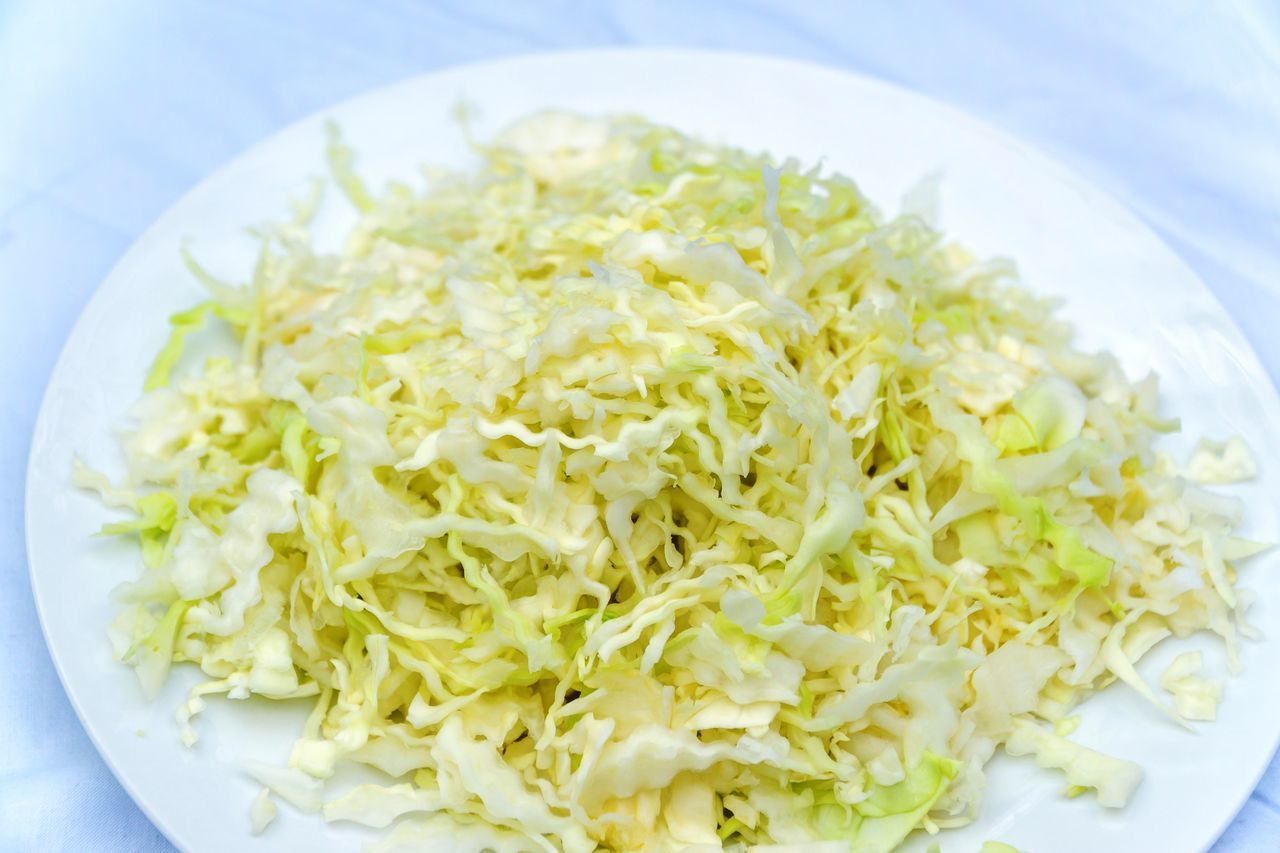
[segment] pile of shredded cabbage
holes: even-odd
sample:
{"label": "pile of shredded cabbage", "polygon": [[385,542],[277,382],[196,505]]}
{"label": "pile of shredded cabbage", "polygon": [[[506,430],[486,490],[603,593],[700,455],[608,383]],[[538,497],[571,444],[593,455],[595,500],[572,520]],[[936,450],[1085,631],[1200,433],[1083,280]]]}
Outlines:
{"label": "pile of shredded cabbage", "polygon": [[[173,662],[195,662],[207,676],[177,715],[186,742],[208,695],[314,701],[288,767],[250,766],[264,788],[252,811],[259,832],[275,814],[273,795],[330,819],[391,827],[388,844],[406,849],[651,850],[817,844],[814,850],[890,851],[917,827],[932,832],[972,820],[982,798],[984,766],[998,746],[1064,772],[1069,794],[1091,789],[1101,806],[1122,806],[1141,778],[1138,767],[1067,741],[1077,701],[1118,678],[1176,721],[1211,719],[1223,688],[1183,654],[1154,687],[1132,665],[1164,637],[1207,629],[1222,635],[1233,663],[1248,598],[1234,587],[1234,564],[1260,547],[1233,534],[1240,507],[1193,484],[1249,477],[1254,463],[1241,443],[1202,444],[1186,467],[1152,451],[1155,434],[1176,428],[1157,414],[1155,380],[1129,383],[1112,357],[1078,352],[1050,304],[1019,287],[1008,264],[978,262],[913,215],[885,221],[849,179],[698,141],[640,120],[539,114],[481,147],[482,169],[431,173],[428,190],[365,188],[336,137],[329,152],[337,181],[361,214],[340,253],[318,254],[307,235],[307,212],[267,231],[259,263],[245,286],[223,285],[191,262],[213,298],[177,317],[123,441],[129,478],[117,486],[81,467],[77,480],[135,515],[105,530],[139,537],[146,571],[119,594],[126,605],[111,637],[153,693]],[[209,322],[231,327],[243,351],[171,381],[186,338]],[[384,770],[388,780],[336,793],[324,781],[348,761]]]}

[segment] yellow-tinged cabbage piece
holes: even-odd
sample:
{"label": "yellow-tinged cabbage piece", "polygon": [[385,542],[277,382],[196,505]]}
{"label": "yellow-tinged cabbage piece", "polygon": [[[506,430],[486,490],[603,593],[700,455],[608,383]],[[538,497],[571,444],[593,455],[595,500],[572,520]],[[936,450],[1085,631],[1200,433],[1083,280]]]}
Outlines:
{"label": "yellow-tinged cabbage piece", "polygon": [[[186,742],[207,696],[314,699],[288,768],[254,764],[248,772],[293,807],[390,830],[387,849],[650,850],[777,844],[890,851],[914,830],[961,825],[977,812],[986,762],[1001,743],[1098,791],[1103,806],[1121,805],[1140,778],[1133,766],[1074,745],[1034,723],[1060,721],[1084,695],[1120,678],[1163,707],[1132,664],[1163,638],[1208,628],[1235,649],[1248,599],[1235,589],[1235,564],[1259,547],[1234,535],[1239,507],[1194,485],[1152,447],[1161,430],[1154,380],[1130,383],[1111,356],[1079,353],[1049,303],[1019,286],[1008,264],[977,261],[916,217],[883,218],[849,179],[703,142],[639,119],[533,116],[481,148],[481,169],[432,173],[428,188],[367,189],[335,134],[329,160],[360,218],[339,253],[313,249],[305,216],[268,230],[256,269],[242,287],[219,282],[187,258],[213,298],[177,316],[123,442],[130,474],[119,487],[80,467],[76,481],[137,516],[103,530],[142,539],[146,570],[123,590],[112,642],[154,692],[174,661],[196,663],[208,676],[178,713]],[[239,337],[242,354],[172,378],[185,342],[217,322]],[[1219,691],[1186,661],[1163,680],[1183,717],[1211,717]],[[1221,481],[1254,470],[1241,444],[1195,457],[1196,480]],[[344,761],[369,765],[389,778],[339,793],[326,782]],[[264,792],[253,808],[254,831],[265,830],[276,807]]]}

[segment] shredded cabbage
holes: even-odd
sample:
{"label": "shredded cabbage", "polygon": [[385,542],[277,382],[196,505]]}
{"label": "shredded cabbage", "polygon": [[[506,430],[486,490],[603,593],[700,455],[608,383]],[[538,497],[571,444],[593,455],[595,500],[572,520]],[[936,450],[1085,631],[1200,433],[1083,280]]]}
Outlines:
{"label": "shredded cabbage", "polygon": [[[523,121],[483,148],[480,170],[433,173],[427,190],[365,188],[335,133],[329,161],[361,217],[339,253],[313,249],[303,206],[297,220],[268,229],[259,262],[244,286],[225,285],[188,259],[212,299],[177,316],[123,441],[129,476],[119,487],[83,468],[75,479],[135,516],[103,530],[141,540],[144,572],[123,590],[112,642],[154,695],[173,662],[194,662],[207,675],[178,713],[183,740],[195,743],[198,715],[209,695],[314,701],[288,767],[250,766],[252,777],[298,810],[390,829],[386,849],[653,850],[740,848],[890,851],[914,830],[962,825],[977,813],[986,761],[1001,744],[1096,790],[1102,806],[1122,806],[1141,776],[1133,765],[1073,744],[1036,721],[1075,727],[1068,713],[1086,695],[1119,678],[1177,720],[1211,717],[1221,691],[1185,659],[1161,682],[1177,699],[1168,709],[1132,665],[1162,638],[1207,629],[1223,636],[1233,657],[1248,601],[1235,587],[1236,563],[1261,547],[1235,536],[1239,507],[1192,484],[1152,441],[1175,426],[1158,415],[1155,379],[1130,383],[1111,355],[1079,353],[1049,303],[1020,288],[1008,263],[978,261],[913,215],[883,219],[848,178],[705,143],[644,121],[546,114]],[[1217,483],[1255,470],[1242,442],[1198,450],[1191,477]],[[238,336],[242,355],[181,371],[183,345],[218,323]],[[348,762],[383,771],[387,781],[336,793],[328,780]],[[276,808],[265,791],[253,807],[253,830],[265,830]]]}

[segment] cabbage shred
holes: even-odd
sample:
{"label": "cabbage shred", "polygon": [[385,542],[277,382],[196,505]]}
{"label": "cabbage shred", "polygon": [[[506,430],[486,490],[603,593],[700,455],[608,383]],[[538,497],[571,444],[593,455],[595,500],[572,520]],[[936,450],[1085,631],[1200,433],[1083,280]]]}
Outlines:
{"label": "cabbage shred", "polygon": [[[1069,328],[1001,262],[978,262],[915,216],[883,219],[849,179],[705,143],[644,121],[543,114],[520,123],[483,148],[481,169],[432,173],[428,189],[366,190],[336,138],[329,159],[361,214],[341,253],[316,251],[305,218],[270,228],[251,280],[234,288],[191,266],[213,291],[211,301],[178,316],[123,442],[130,477],[122,490],[83,470],[79,480],[137,515],[106,532],[140,537],[146,570],[125,589],[112,641],[153,693],[173,662],[194,662],[208,676],[178,713],[186,742],[207,696],[309,698],[315,703],[286,768],[255,766],[258,781],[299,808],[391,830],[387,844],[408,849],[625,850],[840,842],[855,851],[892,850],[913,830],[963,825],[977,813],[986,761],[1007,740],[1107,806],[1122,806],[1141,776],[1134,765],[1084,749],[1036,724],[1063,719],[1082,697],[1118,678],[1180,722],[1179,712],[1137,676],[1132,663],[1164,637],[1211,629],[1235,652],[1247,598],[1236,589],[1234,563],[1259,549],[1233,534],[1240,508],[1191,484],[1151,443],[1174,426],[1157,415],[1154,379],[1131,384],[1112,357],[1072,350]],[[230,327],[242,351],[169,382],[185,342],[205,324]],[[347,761],[385,770],[387,783],[333,792],[323,782]],[[1181,668],[1177,707],[1210,718],[1217,695]],[[253,824],[260,831],[275,809],[260,797]]]}

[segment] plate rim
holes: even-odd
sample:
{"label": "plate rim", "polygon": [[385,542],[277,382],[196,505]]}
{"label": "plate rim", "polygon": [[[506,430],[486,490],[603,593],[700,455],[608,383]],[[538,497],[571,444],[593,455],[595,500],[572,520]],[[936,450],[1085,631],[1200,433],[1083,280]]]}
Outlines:
{"label": "plate rim", "polygon": [[[180,833],[142,796],[134,779],[115,762],[101,731],[91,722],[83,700],[69,679],[55,643],[51,642],[46,598],[36,568],[32,514],[35,463],[50,416],[52,391],[65,371],[71,342],[82,333],[88,315],[104,297],[104,288],[132,259],[150,249],[166,220],[279,138],[354,105],[435,78],[506,66],[514,70],[520,66],[565,61],[595,61],[606,63],[630,56],[695,62],[708,60],[769,65],[808,75],[830,75],[846,78],[868,89],[918,104],[979,136],[1013,149],[1056,179],[1085,194],[1126,227],[1147,237],[1177,264],[1221,313],[1221,319],[1246,346],[1246,363],[1241,366],[1263,378],[1270,393],[1280,399],[1275,381],[1251,341],[1222,301],[1199,273],[1127,204],[1050,153],[1007,130],[941,98],[865,72],[789,56],[730,49],[621,45],[573,49],[527,51],[445,65],[374,86],[327,104],[274,129],[229,157],[169,203],[132,241],[93,288],[61,346],[45,386],[31,435],[23,487],[23,529],[28,578],[43,640],[64,693],[100,758],[133,802],[169,842],[181,850]],[[1252,797],[1280,747],[1280,729],[1278,725],[1246,790],[1234,809],[1219,818],[1199,849],[1208,849],[1219,839]]]}

